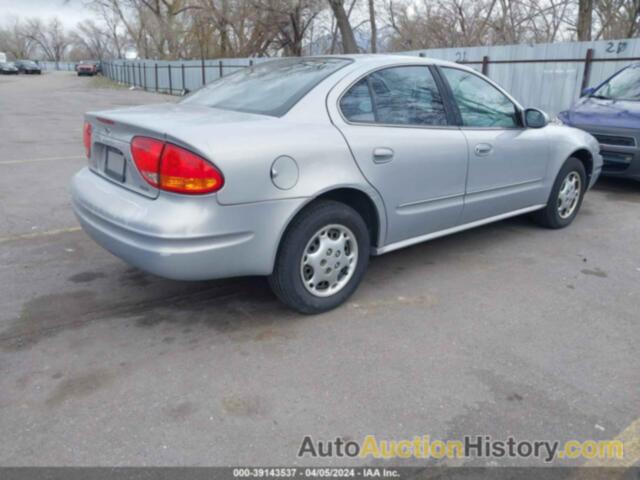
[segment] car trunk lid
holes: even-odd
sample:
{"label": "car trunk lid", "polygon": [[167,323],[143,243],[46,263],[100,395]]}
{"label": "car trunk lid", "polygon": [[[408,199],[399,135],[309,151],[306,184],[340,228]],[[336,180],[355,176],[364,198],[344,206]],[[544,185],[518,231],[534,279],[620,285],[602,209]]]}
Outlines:
{"label": "car trunk lid", "polygon": [[156,198],[159,194],[159,190],[146,182],[138,170],[131,155],[131,140],[136,136],[146,136],[175,143],[194,152],[214,163],[208,151],[206,139],[216,134],[216,124],[220,126],[251,121],[265,121],[272,117],[222,110],[204,106],[175,104],[160,104],[125,108],[86,114],[86,121],[92,125],[92,145],[89,165],[94,172],[112,182],[151,198]]}

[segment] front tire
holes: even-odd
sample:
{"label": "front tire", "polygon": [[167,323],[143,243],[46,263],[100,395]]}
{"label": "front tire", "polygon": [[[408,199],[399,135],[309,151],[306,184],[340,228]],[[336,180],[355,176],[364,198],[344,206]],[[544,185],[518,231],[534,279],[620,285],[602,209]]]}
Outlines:
{"label": "front tire", "polygon": [[532,217],[537,223],[547,228],[554,229],[558,229],[563,228],[571,224],[577,215],[581,206],[587,187],[587,177],[584,165],[581,161],[574,157],[570,157],[559,171],[555,181],[546,207],[534,213]]}
{"label": "front tire", "polygon": [[269,279],[272,290],[281,301],[298,312],[305,314],[314,314],[330,310],[340,305],[355,291],[367,268],[370,252],[370,236],[367,226],[361,216],[352,208],[342,203],[331,200],[322,200],[308,206],[292,221],[283,238],[280,245],[273,272]]}

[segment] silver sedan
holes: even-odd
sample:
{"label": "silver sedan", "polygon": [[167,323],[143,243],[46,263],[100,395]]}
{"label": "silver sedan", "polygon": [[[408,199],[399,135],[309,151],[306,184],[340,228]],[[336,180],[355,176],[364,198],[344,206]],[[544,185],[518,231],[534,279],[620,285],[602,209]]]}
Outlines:
{"label": "silver sedan", "polygon": [[589,134],[569,127],[549,124],[543,111],[527,109],[489,79],[462,65],[422,58],[377,55],[324,57],[280,60],[260,64],[214,82],[176,103],[87,113],[83,132],[88,165],[74,176],[72,188],[73,207],[84,230],[103,247],[136,267],[172,279],[195,280],[265,274],[278,298],[302,313],[318,313],[338,306],[355,291],[365,272],[370,256],[384,254],[400,248],[506,218],[528,213],[545,228],[562,228],[573,222],[586,191],[599,178],[602,162],[597,141]]}

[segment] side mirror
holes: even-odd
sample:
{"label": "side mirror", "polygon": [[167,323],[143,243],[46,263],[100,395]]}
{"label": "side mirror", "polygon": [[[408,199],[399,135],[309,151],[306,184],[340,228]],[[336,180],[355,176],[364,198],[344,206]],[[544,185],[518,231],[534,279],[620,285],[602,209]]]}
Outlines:
{"label": "side mirror", "polygon": [[549,118],[546,113],[538,109],[534,108],[529,108],[525,110],[524,115],[525,125],[530,128],[541,128],[546,126],[549,122]]}
{"label": "side mirror", "polygon": [[581,97],[583,97],[591,95],[595,90],[596,89],[592,87],[588,87],[581,91]]}

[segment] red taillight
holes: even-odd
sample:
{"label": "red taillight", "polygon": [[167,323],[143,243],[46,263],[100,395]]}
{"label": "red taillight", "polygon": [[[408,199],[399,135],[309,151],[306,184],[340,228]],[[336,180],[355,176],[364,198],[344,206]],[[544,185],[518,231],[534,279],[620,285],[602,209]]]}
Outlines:
{"label": "red taillight", "polygon": [[203,194],[216,192],[221,189],[224,184],[224,179],[220,171],[208,161],[197,155],[177,145],[146,137],[134,137],[131,144],[132,155],[137,167],[147,182],[153,186],[168,191],[189,194]]}
{"label": "red taillight", "polygon": [[161,155],[165,145],[162,141],[146,137],[134,137],[131,143],[131,150],[133,159],[139,171],[145,180],[154,187],[159,187],[159,168]]}
{"label": "red taillight", "polygon": [[166,144],[160,163],[160,189],[181,193],[192,193],[199,194],[215,192],[221,188],[223,184],[223,179],[222,175],[213,165],[197,155],[187,150],[172,144]]}
{"label": "red taillight", "polygon": [[90,158],[91,154],[91,145],[92,127],[90,123],[85,121],[83,129],[83,141],[87,158]]}

